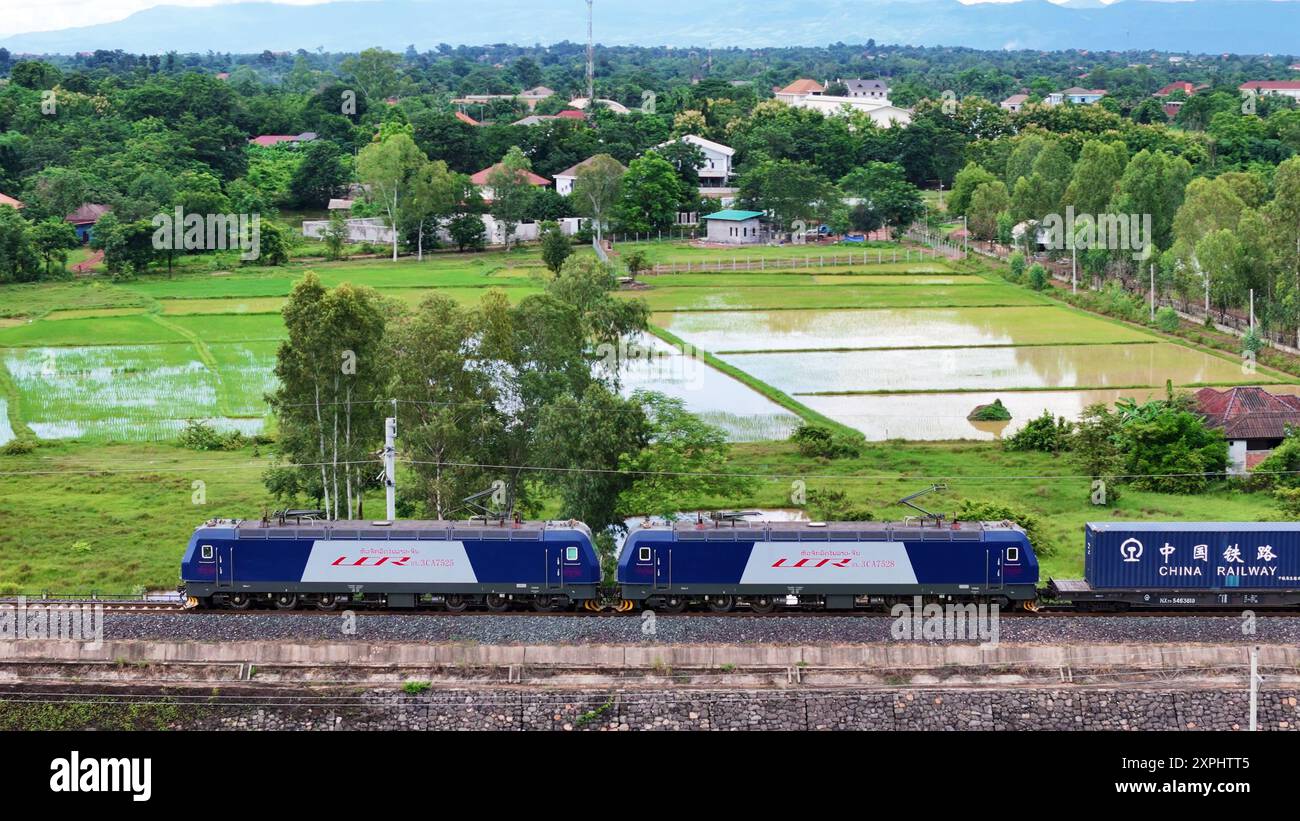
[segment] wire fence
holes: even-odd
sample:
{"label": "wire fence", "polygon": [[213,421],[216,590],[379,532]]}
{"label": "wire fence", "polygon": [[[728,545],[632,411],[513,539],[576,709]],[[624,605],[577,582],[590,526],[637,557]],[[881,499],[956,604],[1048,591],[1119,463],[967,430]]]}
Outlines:
{"label": "wire fence", "polygon": [[927,254],[926,249],[906,248],[878,249],[855,253],[807,254],[803,257],[793,256],[768,257],[734,256],[730,259],[718,259],[654,264],[650,272],[656,274],[672,273],[781,270],[834,267],[847,267],[863,265],[922,262],[948,257],[948,251],[934,247]]}

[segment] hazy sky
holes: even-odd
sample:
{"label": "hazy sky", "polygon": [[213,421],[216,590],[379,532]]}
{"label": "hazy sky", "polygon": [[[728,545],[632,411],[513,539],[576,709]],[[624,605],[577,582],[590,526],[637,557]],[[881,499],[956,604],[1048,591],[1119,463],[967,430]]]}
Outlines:
{"label": "hazy sky", "polygon": [[[305,5],[333,1],[329,0],[0,0],[0,36],[36,31],[53,30],[111,22],[122,19],[136,12],[160,5],[185,6],[205,6],[237,2],[270,2],[299,5]],[[965,3],[980,2],[1014,2],[1018,0],[960,0]],[[557,0],[537,0],[541,2],[553,3]]]}

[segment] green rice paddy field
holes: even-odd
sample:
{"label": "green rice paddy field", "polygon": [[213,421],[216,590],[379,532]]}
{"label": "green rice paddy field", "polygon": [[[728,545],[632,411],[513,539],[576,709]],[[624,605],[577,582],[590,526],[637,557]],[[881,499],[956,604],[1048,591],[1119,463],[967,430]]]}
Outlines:
{"label": "green rice paddy field", "polygon": [[[627,383],[664,390],[729,432],[743,465],[756,474],[807,475],[809,486],[844,489],[885,516],[892,501],[933,481],[949,480],[948,502],[964,498],[1016,502],[1041,515],[1060,552],[1045,563],[1049,573],[1077,576],[1080,566],[1079,528],[1099,511],[1087,504],[1085,482],[1066,477],[1068,466],[1042,454],[1007,454],[995,442],[1044,409],[1073,416],[1088,402],[1160,395],[1168,378],[1177,386],[1267,384],[1271,390],[1297,392],[1294,378],[1264,369],[1252,374],[1229,356],[1197,349],[1147,330],[1078,311],[971,267],[927,258],[895,263],[889,248],[867,264],[780,268],[817,252],[802,248],[717,249],[653,242],[643,245],[655,263],[720,263],[763,256],[765,269],[645,275],[622,296],[646,298],[660,345],[683,343],[704,351],[704,359],[681,357],[671,370],[629,374]],[[256,432],[267,423],[264,395],[275,387],[272,366],[283,328],[279,312],[294,282],[310,268],[328,284],[347,282],[372,287],[411,306],[433,291],[470,305],[496,287],[514,301],[543,290],[545,272],[535,249],[507,253],[438,255],[421,262],[370,260],[144,278],[119,285],[100,280],[0,287],[0,443],[22,437],[42,443],[33,453],[0,458],[0,592],[55,587],[115,591],[174,583],[176,552],[194,522],[215,515],[246,515],[268,504],[259,482],[268,453],[200,454],[172,444],[187,418],[203,418],[222,428]],[[1138,518],[1258,518],[1272,515],[1271,499],[1226,491],[1193,499],[1129,492],[1113,515]],[[860,460],[810,463],[780,441],[800,417],[825,419],[862,432],[874,444]],[[788,505],[789,480],[761,482],[747,499],[695,499],[698,505],[781,507]],[[1013,410],[1010,424],[969,423],[970,408],[999,397]],[[191,504],[193,481],[205,482],[206,504]]]}

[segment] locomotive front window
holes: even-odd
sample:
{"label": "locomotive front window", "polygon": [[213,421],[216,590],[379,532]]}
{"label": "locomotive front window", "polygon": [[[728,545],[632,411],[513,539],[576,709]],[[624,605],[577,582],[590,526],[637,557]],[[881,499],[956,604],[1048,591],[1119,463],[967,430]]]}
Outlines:
{"label": "locomotive front window", "polygon": [[574,546],[570,546],[566,548],[565,557],[566,561],[575,562],[578,560],[578,547]]}
{"label": "locomotive front window", "polygon": [[651,550],[647,547],[643,547],[639,549],[638,557],[640,562],[649,562],[651,559]]}
{"label": "locomotive front window", "polygon": [[201,545],[201,560],[212,560],[214,556],[214,549],[212,545]]}
{"label": "locomotive front window", "polygon": [[1019,558],[1019,547],[1009,547],[1006,551],[1006,560],[1009,562],[1018,562]]}

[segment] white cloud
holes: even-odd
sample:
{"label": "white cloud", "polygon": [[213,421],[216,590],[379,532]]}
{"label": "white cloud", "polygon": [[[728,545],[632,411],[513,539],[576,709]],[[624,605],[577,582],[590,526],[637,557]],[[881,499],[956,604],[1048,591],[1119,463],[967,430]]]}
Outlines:
{"label": "white cloud", "polygon": [[209,6],[243,2],[270,2],[295,5],[310,5],[333,1],[331,0],[27,0],[0,0],[0,37],[21,33],[54,30],[113,22],[155,6]]}

